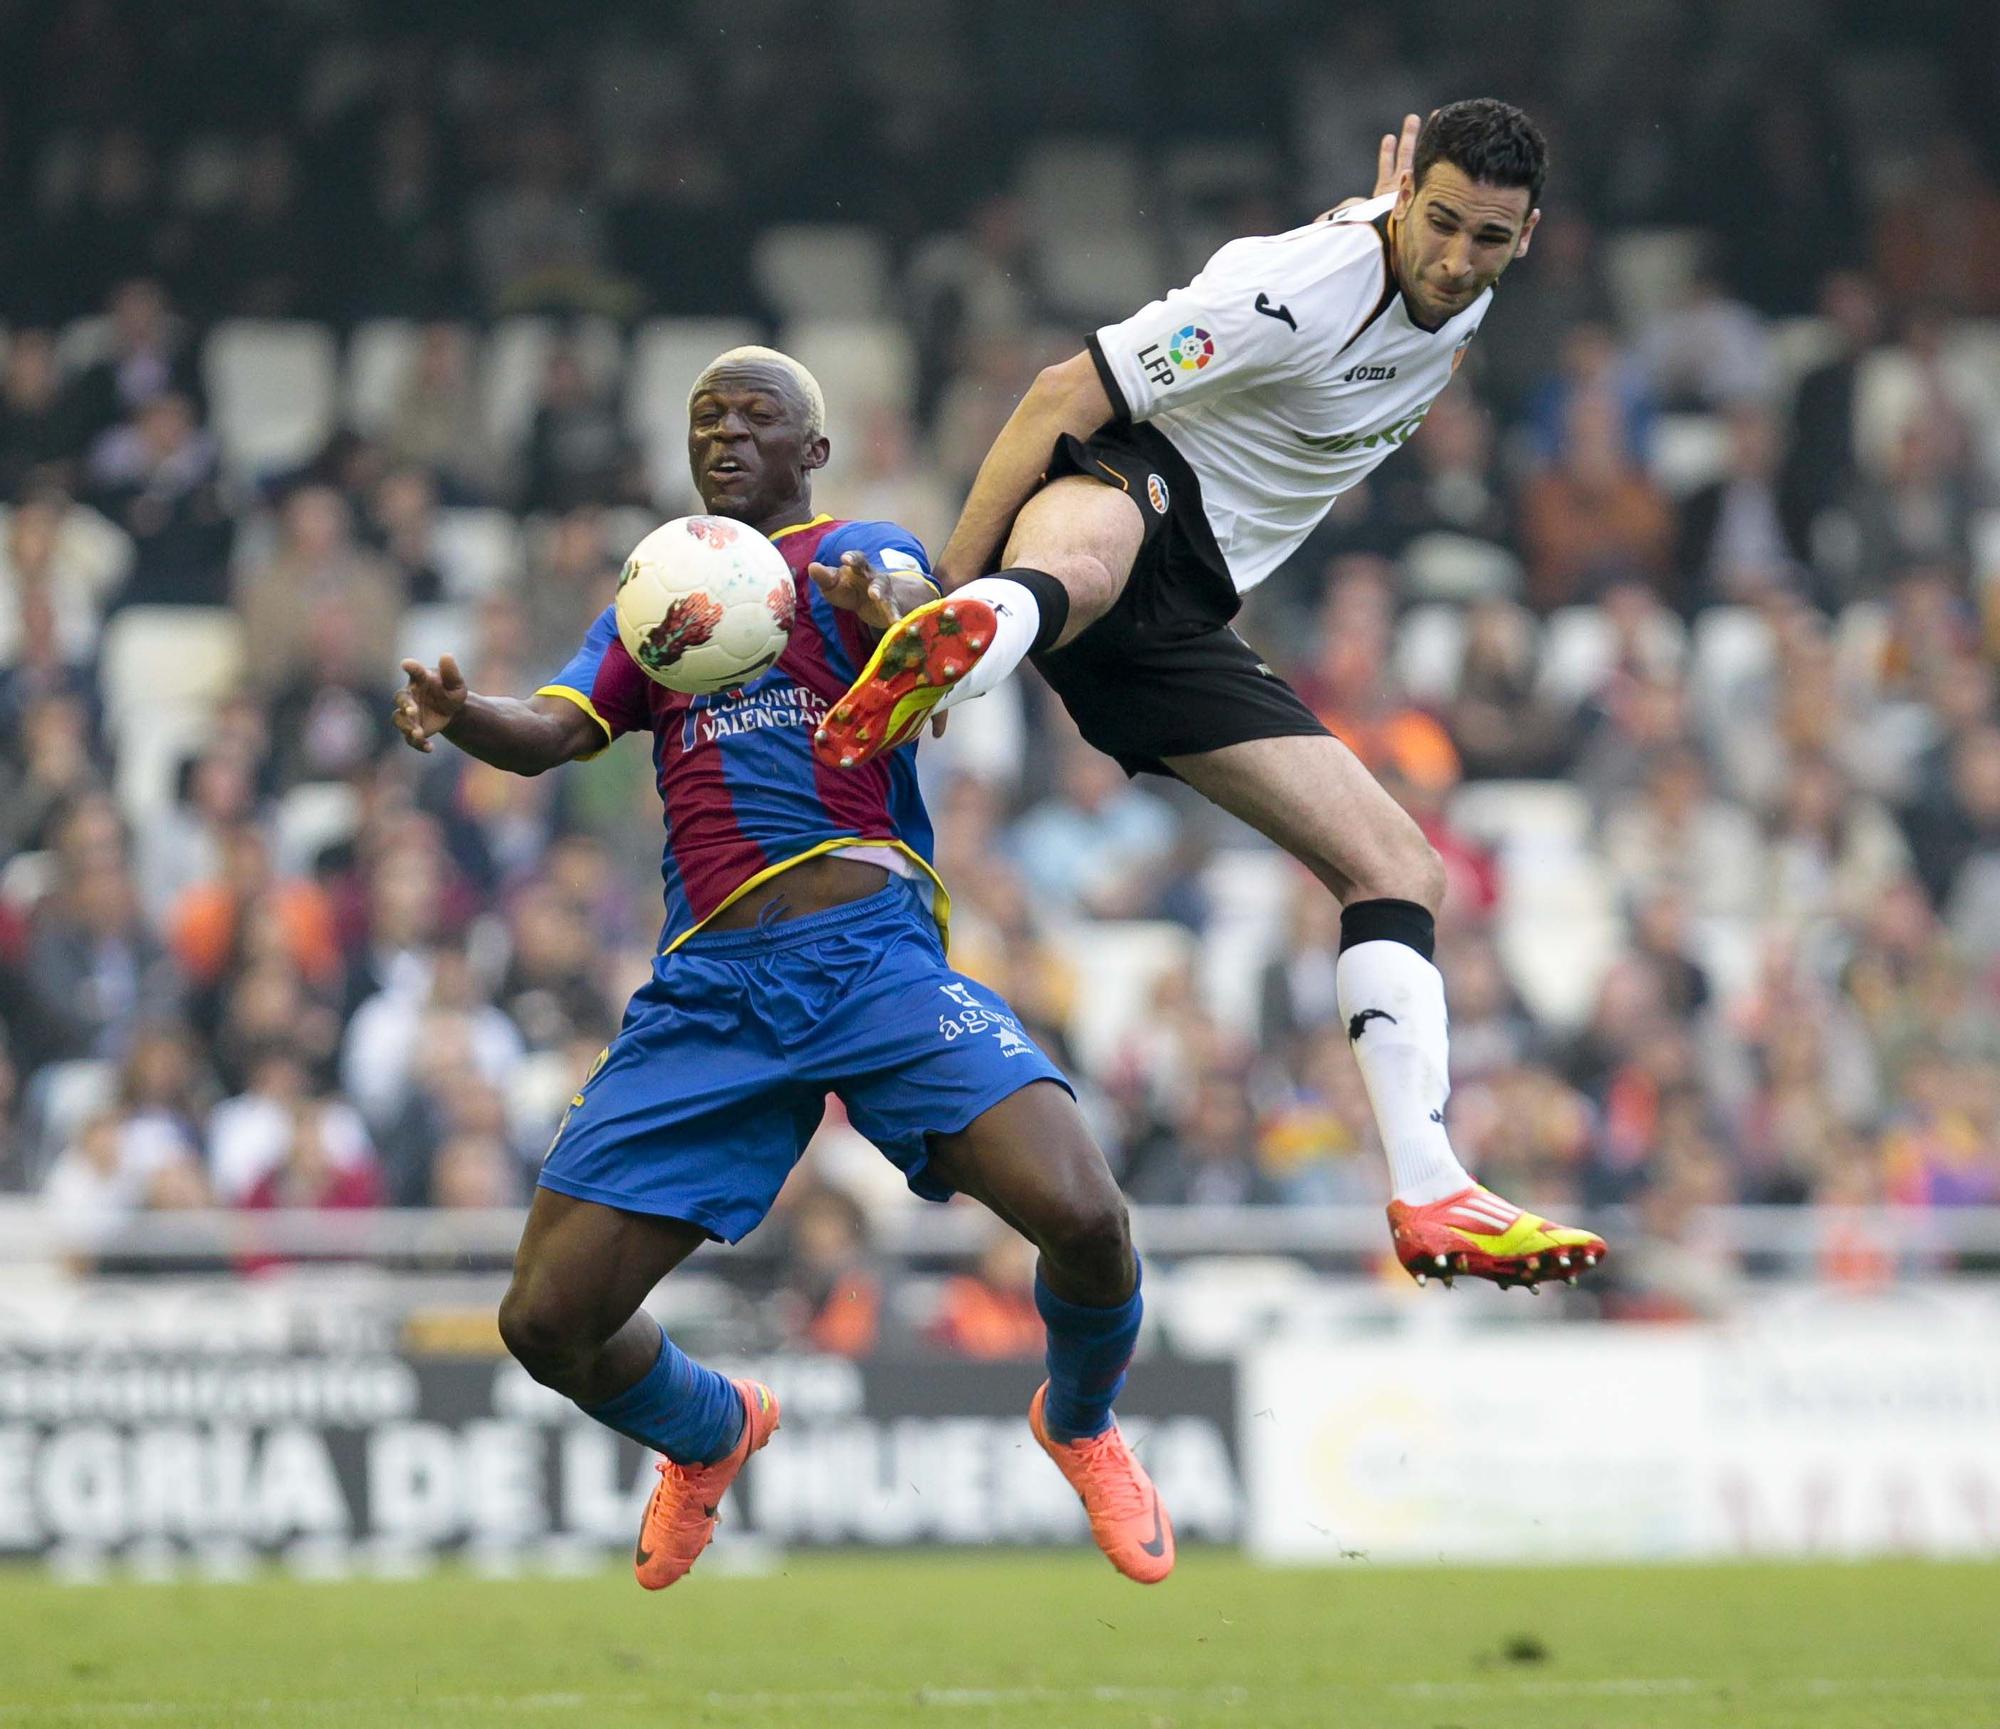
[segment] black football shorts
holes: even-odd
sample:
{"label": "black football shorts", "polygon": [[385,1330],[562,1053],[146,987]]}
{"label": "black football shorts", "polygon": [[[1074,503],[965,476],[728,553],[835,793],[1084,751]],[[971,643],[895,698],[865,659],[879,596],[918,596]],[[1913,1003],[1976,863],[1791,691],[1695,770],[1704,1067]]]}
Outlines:
{"label": "black football shorts", "polygon": [[1284,680],[1229,625],[1241,602],[1205,517],[1195,474],[1162,434],[1143,424],[1114,420],[1086,441],[1066,435],[1052,454],[1047,480],[1077,473],[1121,489],[1134,501],[1145,521],[1145,537],[1125,587],[1111,610],[1064,647],[1036,657],[1035,664],[1092,746],[1115,759],[1128,774],[1172,774],[1164,758],[1194,755],[1259,738],[1326,734],[1327,729]]}

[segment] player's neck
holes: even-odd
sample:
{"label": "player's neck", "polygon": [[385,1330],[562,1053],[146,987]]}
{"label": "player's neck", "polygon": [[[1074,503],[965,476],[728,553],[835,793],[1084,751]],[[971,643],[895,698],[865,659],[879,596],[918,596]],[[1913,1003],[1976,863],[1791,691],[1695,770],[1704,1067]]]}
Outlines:
{"label": "player's neck", "polygon": [[755,524],[758,532],[768,536],[786,528],[796,527],[810,521],[814,514],[810,488],[802,488],[791,500],[775,508]]}

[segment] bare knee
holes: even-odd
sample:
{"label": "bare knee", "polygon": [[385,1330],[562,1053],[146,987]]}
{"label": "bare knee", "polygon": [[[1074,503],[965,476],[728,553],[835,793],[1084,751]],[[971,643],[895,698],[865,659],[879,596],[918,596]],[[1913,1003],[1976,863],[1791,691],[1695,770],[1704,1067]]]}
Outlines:
{"label": "bare knee", "polygon": [[1047,1266],[1045,1277],[1058,1293],[1070,1300],[1106,1306],[1121,1302],[1131,1291],[1135,1270],[1128,1215],[1123,1200],[1107,1179],[1105,1186],[1068,1198],[1041,1223],[1040,1244]]}
{"label": "bare knee", "polygon": [[1399,811],[1402,820],[1359,869],[1350,869],[1342,903],[1347,904],[1376,899],[1396,899],[1414,902],[1435,916],[1441,910],[1446,888],[1446,870],[1441,856],[1425,837],[1415,821]]}
{"label": "bare knee", "polygon": [[601,1344],[559,1298],[554,1296],[547,1281],[517,1277],[501,1302],[498,1317],[499,1332],[508,1351],[536,1381],[561,1388],[576,1370]]}

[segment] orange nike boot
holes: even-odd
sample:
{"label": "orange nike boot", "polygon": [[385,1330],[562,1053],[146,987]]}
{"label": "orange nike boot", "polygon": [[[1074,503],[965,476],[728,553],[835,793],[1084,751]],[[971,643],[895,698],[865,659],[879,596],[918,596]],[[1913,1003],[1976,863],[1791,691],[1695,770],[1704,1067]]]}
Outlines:
{"label": "orange nike boot", "polygon": [[686,1576],[712,1539],[718,1522],[720,1502],[752,1453],[763,1447],[779,1426],[779,1406],[774,1394],[763,1384],[741,1379],[733,1382],[745,1404],[745,1424],[738,1442],[728,1455],[710,1464],[687,1466],[662,1458],[657,1466],[661,1479],[647,1504],[634,1557],[634,1572],[639,1584],[650,1590],[664,1589]]}
{"label": "orange nike boot", "polygon": [[1124,1441],[1115,1422],[1100,1435],[1068,1441],[1053,1439],[1046,1427],[1045,1408],[1048,1385],[1045,1381],[1032,1398],[1028,1418],[1034,1437],[1083,1500],[1096,1543],[1119,1572],[1143,1585],[1164,1581],[1176,1562],[1172,1527],[1150,1477]]}

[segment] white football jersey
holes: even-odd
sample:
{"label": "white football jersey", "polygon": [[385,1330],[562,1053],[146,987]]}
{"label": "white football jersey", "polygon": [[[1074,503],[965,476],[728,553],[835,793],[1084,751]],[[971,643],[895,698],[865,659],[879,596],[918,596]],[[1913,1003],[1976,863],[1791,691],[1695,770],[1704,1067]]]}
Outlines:
{"label": "white football jersey", "polygon": [[1414,323],[1389,269],[1387,224],[1396,199],[1389,194],[1284,234],[1238,239],[1220,248],[1193,282],[1095,334],[1091,347],[1118,410],[1160,429],[1198,477],[1205,514],[1239,593],[1257,585],[1294,552],[1338,497],[1409,439],[1450,378],[1493,298],[1490,289],[1433,331]]}

